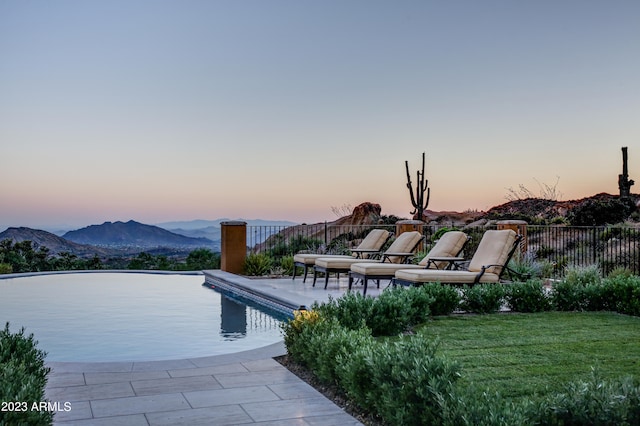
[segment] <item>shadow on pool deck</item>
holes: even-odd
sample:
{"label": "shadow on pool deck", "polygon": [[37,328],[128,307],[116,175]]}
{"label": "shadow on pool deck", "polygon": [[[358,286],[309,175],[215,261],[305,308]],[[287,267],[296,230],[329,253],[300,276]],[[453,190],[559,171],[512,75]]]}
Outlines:
{"label": "shadow on pool deck", "polygon": [[[46,398],[64,409],[66,401],[70,403],[70,410],[55,413],[54,425],[223,425],[246,424],[279,425],[356,425],[360,423],[272,358],[286,353],[285,345],[281,342],[263,348],[238,353],[198,358],[161,361],[88,363],[48,362],[52,370],[46,390]],[[323,289],[323,281],[312,287],[310,277],[304,285],[301,278],[265,279],[250,279],[219,271],[211,271],[227,279],[238,281],[265,295],[277,295],[297,305],[311,306],[314,301],[326,301],[329,296],[338,297],[347,290],[347,280],[344,276],[339,283],[332,276],[327,290]],[[367,292],[374,296],[380,292],[374,286]]]}

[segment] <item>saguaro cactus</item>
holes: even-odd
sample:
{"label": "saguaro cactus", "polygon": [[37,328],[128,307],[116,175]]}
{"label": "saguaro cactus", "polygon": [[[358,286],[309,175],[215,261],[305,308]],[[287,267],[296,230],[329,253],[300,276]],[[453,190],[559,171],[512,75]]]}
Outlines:
{"label": "saguaro cactus", "polygon": [[[415,193],[412,184],[409,168],[408,161],[405,161],[407,180],[407,187],[409,191],[412,205],[415,209],[409,213],[419,220],[423,220],[423,215],[429,203],[430,193],[430,188],[428,188],[428,181],[425,177],[425,154],[423,151],[422,156],[422,169],[416,172],[417,178]],[[426,199],[424,198],[426,193]]]}
{"label": "saguaro cactus", "polygon": [[621,198],[630,196],[630,189],[634,182],[633,180],[628,179],[628,171],[627,160],[628,162],[627,153],[627,147],[622,147],[623,165],[623,173],[619,175],[618,184],[619,184],[620,196]]}

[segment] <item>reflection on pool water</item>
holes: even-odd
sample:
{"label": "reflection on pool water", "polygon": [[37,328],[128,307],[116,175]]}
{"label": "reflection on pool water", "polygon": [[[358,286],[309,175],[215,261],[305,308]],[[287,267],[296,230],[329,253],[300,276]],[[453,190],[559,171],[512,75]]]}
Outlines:
{"label": "reflection on pool water", "polygon": [[8,321],[13,332],[25,327],[27,334],[33,333],[40,349],[47,352],[47,361],[75,361],[87,362],[110,361],[141,361],[189,358],[230,353],[262,347],[282,340],[280,320],[270,314],[234,300],[203,285],[204,277],[200,275],[170,275],[135,273],[94,273],[60,274],[0,279],[0,319],[2,326]]}

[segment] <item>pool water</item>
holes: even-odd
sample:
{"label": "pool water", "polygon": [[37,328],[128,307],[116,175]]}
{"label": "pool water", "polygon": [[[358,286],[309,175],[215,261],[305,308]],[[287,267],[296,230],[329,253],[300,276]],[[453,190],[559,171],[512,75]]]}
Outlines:
{"label": "pool water", "polygon": [[24,326],[27,334],[33,333],[39,348],[47,352],[46,361],[98,362],[103,361],[142,361],[190,358],[231,353],[262,347],[283,340],[278,316],[244,304],[203,285],[204,277],[200,275],[170,275],[135,273],[102,272],[42,275],[14,278],[0,279],[0,319],[2,328],[8,320],[14,333]]}

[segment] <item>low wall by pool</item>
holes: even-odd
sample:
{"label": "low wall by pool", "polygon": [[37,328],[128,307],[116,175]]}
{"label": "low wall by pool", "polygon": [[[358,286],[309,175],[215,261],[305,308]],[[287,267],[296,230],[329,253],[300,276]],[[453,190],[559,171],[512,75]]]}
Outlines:
{"label": "low wall by pool", "polygon": [[208,270],[203,272],[205,279],[205,285],[221,290],[248,300],[265,307],[283,314],[290,318],[293,318],[293,311],[307,308],[291,298],[285,297],[274,290],[260,285],[258,281],[249,279],[244,277],[219,270]]}

